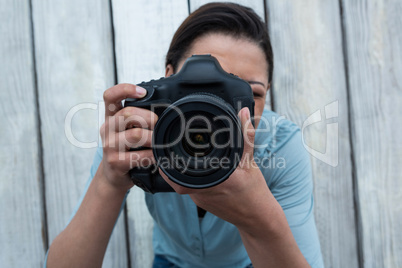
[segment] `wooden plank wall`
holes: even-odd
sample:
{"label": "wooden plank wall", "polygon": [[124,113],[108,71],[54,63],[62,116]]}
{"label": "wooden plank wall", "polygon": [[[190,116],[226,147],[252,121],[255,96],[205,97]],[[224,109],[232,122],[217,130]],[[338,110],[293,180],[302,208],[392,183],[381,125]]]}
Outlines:
{"label": "wooden plank wall", "polygon": [[41,189],[43,180],[41,169],[40,137],[38,117],[34,60],[31,37],[32,33],[30,3],[26,1],[8,1],[7,5],[0,5],[0,34],[1,38],[0,47],[0,79],[1,83],[0,96],[0,166],[0,266],[9,267],[38,267],[42,262],[47,247],[43,198]]}
{"label": "wooden plank wall", "polygon": [[400,30],[402,26],[402,2],[397,0],[385,1],[350,1],[342,0],[344,16],[343,20],[346,49],[346,64],[347,68],[350,106],[351,139],[356,187],[356,199],[359,205],[358,215],[359,219],[359,237],[361,245],[361,263],[366,267],[402,267],[402,207],[401,203],[402,169],[402,143],[400,134],[402,130],[402,36]]}
{"label": "wooden plank wall", "polygon": [[[142,0],[59,0],[3,0],[0,10],[0,56],[0,102],[1,106],[0,129],[0,262],[2,267],[42,267],[48,245],[65,226],[86,184],[96,145],[99,141],[98,129],[102,122],[102,91],[117,83],[135,83],[164,76],[164,59],[172,34],[189,12],[210,1],[196,0],[154,1]],[[269,107],[302,127],[306,149],[311,153],[314,176],[315,215],[326,267],[402,267],[402,205],[401,184],[402,140],[399,134],[402,130],[402,37],[401,2],[397,0],[317,1],[238,0],[234,1],[251,7],[266,21],[271,37],[275,58],[275,70]],[[117,223],[105,256],[104,267],[150,267],[153,257],[151,240],[152,222],[140,190],[134,188],[128,198],[125,209]],[[65,128],[65,120],[71,119],[72,137]],[[79,108],[78,112],[71,118],[71,112]]]}

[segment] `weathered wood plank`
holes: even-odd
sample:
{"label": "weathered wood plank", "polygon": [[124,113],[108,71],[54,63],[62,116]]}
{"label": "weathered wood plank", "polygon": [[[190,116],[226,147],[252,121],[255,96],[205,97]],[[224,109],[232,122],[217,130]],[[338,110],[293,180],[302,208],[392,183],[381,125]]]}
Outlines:
{"label": "weathered wood plank", "polygon": [[349,77],[349,91],[351,111],[352,140],[358,203],[361,227],[360,234],[362,253],[362,261],[365,267],[402,267],[402,207],[401,203],[402,171],[402,141],[401,137],[402,127],[402,22],[401,18],[402,10],[402,2],[397,0],[388,1],[342,1],[347,57],[347,66]]}
{"label": "weathered wood plank", "polygon": [[[237,3],[252,8],[264,21],[265,19],[265,15],[264,0],[238,0],[234,1],[221,1],[224,2],[228,2]],[[203,5],[210,2],[214,2],[216,1],[202,0],[191,0],[190,2],[190,6],[191,12],[192,12],[198,8],[202,5]],[[266,105],[264,106],[270,110],[272,110],[271,101],[271,95],[269,91],[266,97]]]}
{"label": "weathered wood plank", "polygon": [[43,215],[43,206],[41,194],[40,174],[39,143],[36,100],[35,95],[34,67],[30,17],[30,5],[28,0],[17,1],[9,0],[1,2],[0,11],[0,34],[1,38],[0,47],[0,108],[1,112],[0,121],[0,181],[0,249],[0,262],[2,267],[39,267],[43,265],[46,243],[42,233],[45,226]]}
{"label": "weathered wood plank", "polygon": [[[348,106],[343,57],[341,25],[339,5],[338,1],[281,1],[267,0],[268,20],[274,52],[275,64],[273,88],[273,104],[275,111],[295,122],[303,128],[305,147],[312,155],[312,163],[315,188],[315,213],[324,261],[327,267],[358,267],[355,219],[354,215],[351,154],[348,125]],[[316,112],[315,116],[309,116]]]}
{"label": "weathered wood plank", "polygon": [[[70,109],[81,103],[89,102],[98,105],[97,101],[102,99],[103,91],[114,84],[114,67],[112,34],[109,4],[107,0],[100,1],[96,0],[88,1],[71,0],[59,1],[39,1],[33,0],[33,15],[38,83],[40,114],[42,120],[43,156],[46,182],[46,194],[49,237],[50,242],[63,229],[79,199],[87,180],[94,154],[96,148],[88,149],[80,148],[67,139],[65,132],[65,120]],[[76,113],[72,120],[71,128],[73,134],[78,141],[87,142],[98,141],[99,126],[97,110],[86,109]],[[104,261],[104,267],[127,267],[127,253],[125,240],[124,217],[120,217],[112,236]]]}
{"label": "weathered wood plank", "polygon": [[[118,83],[137,83],[164,76],[165,72],[164,61],[171,39],[175,31],[188,14],[187,0],[164,1],[160,0],[151,2],[146,0],[135,1],[121,0],[113,0],[113,18],[114,18],[116,61],[118,78]],[[130,240],[131,259],[132,267],[150,267],[153,259],[152,240],[152,227],[153,223],[145,204],[144,199],[144,193],[136,187],[134,187],[128,197],[127,201],[128,221]]]}

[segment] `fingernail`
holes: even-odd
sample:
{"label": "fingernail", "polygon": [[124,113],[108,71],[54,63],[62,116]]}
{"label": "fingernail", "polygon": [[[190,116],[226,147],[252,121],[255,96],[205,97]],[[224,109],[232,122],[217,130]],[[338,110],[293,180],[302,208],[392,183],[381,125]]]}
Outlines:
{"label": "fingernail", "polygon": [[143,87],[136,86],[136,91],[139,97],[144,97],[147,93],[146,89],[142,88]]}

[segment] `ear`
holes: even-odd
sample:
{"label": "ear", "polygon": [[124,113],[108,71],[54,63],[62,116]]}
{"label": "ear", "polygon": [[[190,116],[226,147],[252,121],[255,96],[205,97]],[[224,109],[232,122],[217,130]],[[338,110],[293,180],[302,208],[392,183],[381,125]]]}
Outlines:
{"label": "ear", "polygon": [[166,67],[165,73],[165,77],[168,77],[172,75],[173,73],[174,75],[174,69],[172,65],[170,64],[169,63]]}

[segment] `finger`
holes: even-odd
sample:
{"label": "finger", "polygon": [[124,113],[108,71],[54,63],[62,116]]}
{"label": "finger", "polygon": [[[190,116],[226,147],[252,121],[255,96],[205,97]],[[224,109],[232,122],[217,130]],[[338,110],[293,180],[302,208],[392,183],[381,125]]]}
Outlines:
{"label": "finger", "polygon": [[246,107],[239,112],[239,115],[242,127],[244,143],[243,157],[247,159],[251,159],[253,158],[254,148],[255,130],[252,124],[249,109]]}
{"label": "finger", "polygon": [[103,133],[102,138],[103,149],[107,148],[110,151],[117,151],[124,152],[128,151],[132,148],[145,147],[152,147],[152,135],[153,131],[139,128],[133,128],[125,131],[120,132],[116,133],[115,132],[107,133]]}
{"label": "finger", "polygon": [[146,95],[146,91],[144,88],[131,84],[118,84],[106,90],[103,95],[103,98],[105,102],[105,117],[112,116],[119,110],[122,108],[121,101],[127,98],[141,98]]}
{"label": "finger", "polygon": [[[130,152],[126,153],[129,159],[128,164],[129,170],[136,167],[141,168],[150,168],[150,166],[156,164],[156,161],[153,154],[152,150],[149,149],[145,150]],[[124,162],[125,165],[127,165],[127,162]]]}
{"label": "finger", "polygon": [[127,150],[131,148],[146,147],[150,148],[152,145],[152,136],[153,132],[154,131],[140,128],[131,128],[119,133],[117,136],[118,136],[119,148],[123,148]]}
{"label": "finger", "polygon": [[146,168],[156,163],[152,150],[148,149],[146,150],[135,151],[123,152],[113,152],[105,154],[105,160],[109,165],[114,167],[114,169],[124,171],[122,172],[128,173],[132,168],[139,167]]}
{"label": "finger", "polygon": [[116,127],[115,131],[123,131],[129,128],[138,127],[138,128],[149,129],[153,130],[158,119],[158,116],[153,112],[149,110],[137,107],[125,107],[116,113],[113,117],[108,117],[112,120],[115,120],[114,124]]}

